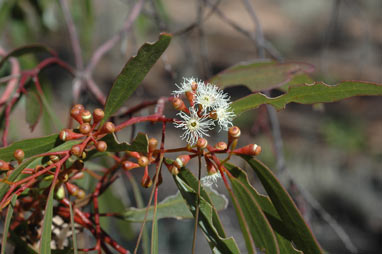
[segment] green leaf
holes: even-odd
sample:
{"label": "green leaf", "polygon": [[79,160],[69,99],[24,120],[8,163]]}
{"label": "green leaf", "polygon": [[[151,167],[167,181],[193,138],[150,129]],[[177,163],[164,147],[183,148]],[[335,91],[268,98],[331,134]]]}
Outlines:
{"label": "green leaf", "polygon": [[[254,197],[251,192],[251,188],[248,184],[248,182],[244,182],[240,179],[230,176],[229,178],[231,182],[234,193],[239,203],[239,205],[243,212],[244,216],[242,223],[247,223],[247,224],[256,247],[264,251],[269,254],[273,254],[280,253],[279,250],[275,234],[272,229],[261,208]],[[245,233],[245,231],[242,225],[242,232]],[[234,203],[237,212],[236,203]],[[240,217],[238,211],[237,213],[238,217]]]}
{"label": "green leaf", "polygon": [[[213,253],[223,253],[227,254],[232,253],[240,253],[237,245],[233,237],[226,238],[221,224],[216,211],[202,185],[200,191],[199,214],[199,220],[198,222],[200,227],[204,233],[207,240]],[[188,169],[182,168],[180,172],[177,176],[174,176],[174,180],[184,199],[187,203],[192,214],[195,216],[196,211],[197,193],[197,185],[195,185],[198,181],[192,174]]]}
{"label": "green leaf", "polygon": [[257,175],[269,196],[273,204],[284,224],[289,235],[299,251],[300,249],[305,254],[314,254],[323,253],[323,251],[299,212],[292,199],[288,193],[276,178],[272,171],[259,161],[248,156],[240,156],[250,165]]}
{"label": "green leaf", "polygon": [[25,158],[27,158],[39,154],[47,152],[53,148],[63,143],[59,138],[59,135],[56,134],[48,136],[39,138],[27,139],[20,141],[14,143],[4,148],[0,148],[0,159],[7,161],[14,159],[13,154],[16,149],[22,149],[25,154]]}
{"label": "green leaf", "polygon": [[302,252],[295,249],[293,246],[285,226],[284,226],[283,222],[278,214],[271,201],[268,197],[257,192],[255,188],[250,184],[246,172],[239,168],[230,164],[225,163],[225,167],[229,170],[233,177],[234,178],[230,177],[232,183],[232,179],[235,179],[235,182],[238,182],[241,187],[246,190],[246,194],[251,196],[247,201],[255,199],[257,204],[261,207],[262,212],[266,215],[266,217],[275,233],[277,240],[280,253],[285,254],[302,254]]}
{"label": "green leaf", "polygon": [[221,72],[209,80],[210,82],[223,87],[234,85],[245,85],[253,91],[263,91],[282,86],[292,80],[295,76],[304,75],[313,71],[315,69],[312,65],[305,63],[291,62],[279,63],[268,60],[264,60],[260,61],[255,61],[237,64]]}
{"label": "green leaf", "polygon": [[74,215],[72,207],[71,202],[69,202],[70,219],[70,223],[72,232],[73,248],[73,252],[74,254],[78,254],[77,239],[77,235],[76,233],[74,219]]}
{"label": "green leaf", "polygon": [[234,112],[238,115],[248,110],[256,108],[264,104],[268,104],[273,106],[278,110],[285,108],[286,104],[293,102],[303,104],[309,104],[333,102],[355,96],[378,96],[382,95],[382,85],[358,81],[346,81],[333,86],[321,82],[317,82],[311,85],[302,85],[289,88],[287,93],[274,98],[270,98],[265,95],[260,93],[252,94],[233,102],[231,106]]}
{"label": "green leaf", "polygon": [[142,133],[138,133],[135,139],[133,140],[132,144],[127,144],[129,143],[125,142],[120,143],[117,139],[114,133],[113,134],[109,134],[101,139],[107,143],[107,151],[110,152],[132,151],[134,151],[145,154],[148,153],[148,138],[147,134]]}
{"label": "green leaf", "polygon": [[[188,219],[193,217],[179,191],[175,194],[167,197],[157,204],[157,219],[167,218],[184,219]],[[124,220],[135,222],[143,222],[145,214],[146,208],[129,208],[126,212],[122,214]],[[227,200],[224,195],[220,194],[215,191],[211,189],[206,189],[207,194],[209,195],[215,208],[218,211],[222,210],[226,208],[228,204]],[[151,221],[153,216],[153,212],[154,206],[150,206],[147,217],[147,221]]]}
{"label": "green leaf", "polygon": [[31,131],[33,131],[39,120],[42,114],[42,102],[41,102],[35,89],[29,89],[28,93],[24,96],[26,96],[25,111],[26,109],[26,120],[30,127]]}
{"label": "green leaf", "polygon": [[56,56],[56,54],[53,50],[48,47],[41,44],[28,44],[30,45],[23,46],[15,49],[11,51],[5,56],[1,59],[0,64],[0,69],[4,63],[11,57],[18,57],[27,54],[31,53],[46,52],[53,56]]}
{"label": "green leaf", "polygon": [[1,245],[1,254],[5,254],[7,240],[8,238],[8,233],[12,216],[13,214],[13,208],[16,202],[18,196],[14,195],[11,201],[9,207],[8,205],[8,210],[6,215],[6,219],[4,224],[3,237]]}
{"label": "green leaf", "polygon": [[52,185],[50,189],[46,204],[44,216],[42,229],[40,246],[39,249],[39,253],[50,254],[51,252],[51,247],[50,249],[51,241],[51,236],[53,212],[53,198],[55,187],[55,182],[52,182]]}
{"label": "green leaf", "polygon": [[152,223],[151,241],[151,254],[158,254],[158,248],[159,250],[158,241],[158,228],[157,211],[157,206],[154,206],[153,216]]}
{"label": "green leaf", "polygon": [[161,33],[158,40],[153,44],[146,43],[140,48],[136,56],[130,58],[114,82],[107,99],[104,111],[105,115],[101,125],[124,104],[142,81],[146,75],[167,48],[171,40],[172,36],[166,33]]}

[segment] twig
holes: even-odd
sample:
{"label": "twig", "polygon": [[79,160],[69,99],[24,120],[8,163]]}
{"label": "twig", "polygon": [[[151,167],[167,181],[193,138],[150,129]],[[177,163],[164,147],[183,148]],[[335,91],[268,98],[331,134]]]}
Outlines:
{"label": "twig", "polygon": [[67,2],[67,0],[59,0],[60,4],[62,8],[66,24],[68,29],[72,47],[75,58],[75,63],[76,67],[79,71],[83,69],[83,61],[81,49],[75,26],[73,22]]}
{"label": "twig", "polygon": [[258,53],[260,58],[264,58],[265,57],[264,42],[264,37],[261,24],[249,0],[242,0],[243,3],[252,20],[256,27],[255,34],[255,38],[258,48]]}

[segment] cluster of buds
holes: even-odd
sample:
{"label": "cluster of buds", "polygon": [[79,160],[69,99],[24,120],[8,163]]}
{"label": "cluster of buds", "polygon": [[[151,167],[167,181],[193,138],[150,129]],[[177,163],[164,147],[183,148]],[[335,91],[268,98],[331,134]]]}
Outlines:
{"label": "cluster of buds", "polygon": [[[178,89],[173,92],[174,97],[172,102],[175,109],[179,111],[178,116],[183,120],[178,120],[174,122],[176,128],[181,128],[185,131],[181,137],[188,143],[192,145],[196,143],[198,139],[204,136],[209,136],[208,131],[212,130],[216,126],[220,127],[219,131],[226,130],[233,125],[232,122],[235,116],[230,107],[230,97],[215,85],[192,78],[185,78],[180,86],[176,85]],[[181,97],[184,96],[188,99],[189,106],[187,107]]]}
{"label": "cluster of buds", "polygon": [[[256,144],[250,144],[243,147],[237,148],[236,147],[241,134],[240,128],[236,126],[232,126],[228,131],[228,142],[224,142],[222,141],[218,142],[213,146],[208,146],[208,141],[204,138],[199,137],[195,145],[191,147],[192,146],[187,146],[187,151],[192,154],[183,154],[177,157],[174,161],[165,163],[167,167],[171,174],[175,175],[179,174],[180,170],[184,167],[189,163],[191,159],[198,156],[203,157],[205,164],[207,175],[201,179],[203,185],[209,186],[215,183],[220,178],[220,174],[219,165],[224,162],[229,160],[232,154],[239,155],[246,155],[255,156],[259,155],[261,151],[261,147]],[[219,161],[215,155],[216,154],[228,154],[227,158],[221,162],[217,162]],[[197,147],[197,150],[192,149]]]}
{"label": "cluster of buds", "polygon": [[[101,152],[105,152],[107,149],[107,143],[98,139],[109,133],[113,133],[115,130],[115,125],[111,122],[107,122],[101,126],[97,127],[104,117],[104,110],[97,108],[91,113],[90,111],[85,109],[83,105],[77,104],[72,107],[70,114],[73,119],[77,121],[79,125],[77,129],[64,129],[60,132],[59,136],[61,140],[65,141],[87,137],[94,143],[96,149]],[[74,145],[71,149],[71,154],[78,157],[83,158],[87,155],[83,152],[88,142],[83,143],[78,145]]]}
{"label": "cluster of buds", "polygon": [[[148,167],[153,163],[157,162],[158,156],[158,152],[157,148],[158,144],[158,140],[154,138],[150,138],[149,141],[148,151],[147,155],[133,151],[128,151],[127,150],[125,159],[121,162],[122,167],[125,171],[129,171],[136,168],[143,167],[144,169],[144,174],[141,181],[141,185],[146,188],[149,188],[153,183],[153,182],[149,175],[148,171]],[[161,183],[161,178],[159,178],[160,181],[157,183],[160,184]]]}

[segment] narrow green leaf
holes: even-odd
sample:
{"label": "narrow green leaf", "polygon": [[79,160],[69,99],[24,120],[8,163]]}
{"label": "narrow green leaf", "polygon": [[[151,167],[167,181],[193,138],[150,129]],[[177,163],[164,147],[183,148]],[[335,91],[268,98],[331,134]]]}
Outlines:
{"label": "narrow green leaf", "polygon": [[287,83],[297,76],[312,72],[315,68],[311,65],[306,63],[291,62],[279,63],[268,60],[257,61],[255,61],[237,64],[217,74],[217,75],[210,79],[210,82],[223,87],[235,85],[245,85],[254,92],[267,90],[281,86]]}
{"label": "narrow green leaf", "polygon": [[41,237],[41,240],[39,250],[40,253],[49,254],[51,253],[51,249],[50,247],[51,241],[51,237],[52,231],[51,233],[52,228],[53,210],[53,199],[55,187],[55,182],[53,182],[51,186],[47,200],[43,222]]}
{"label": "narrow green leaf", "polygon": [[257,175],[269,196],[272,202],[288,232],[288,235],[292,237],[292,240],[298,249],[302,251],[305,254],[314,254],[323,253],[323,251],[295,205],[292,199],[288,193],[276,178],[272,171],[259,161],[251,157],[242,155],[241,157],[250,165]]}
{"label": "narrow green leaf", "polygon": [[39,120],[42,114],[42,102],[41,102],[35,89],[29,89],[28,93],[24,96],[26,96],[25,110],[26,112],[26,121],[29,125],[29,126],[32,132],[33,131]]}
{"label": "narrow green leaf", "polygon": [[78,254],[77,240],[76,229],[75,231],[74,216],[72,206],[70,201],[69,203],[70,219],[71,228],[72,232],[73,249],[73,253],[76,254]]}
{"label": "narrow green leaf", "polygon": [[348,98],[355,96],[382,96],[382,85],[371,83],[356,81],[346,81],[333,86],[321,82],[317,82],[311,85],[302,85],[289,88],[287,93],[274,98],[270,98],[263,94],[259,93],[249,95],[232,103],[231,106],[237,116],[248,110],[256,108],[264,104],[268,104],[273,106],[278,110],[285,108],[286,104],[293,102],[303,104],[309,104],[333,102]]}
{"label": "narrow green leaf", "polygon": [[151,254],[158,254],[158,248],[159,250],[158,241],[158,224],[157,215],[157,206],[154,206],[153,216],[152,225],[151,242]]}
{"label": "narrow green leaf", "polygon": [[54,134],[49,136],[39,138],[27,139],[20,141],[14,143],[4,148],[0,148],[0,159],[5,161],[9,161],[12,159],[14,159],[13,154],[16,149],[22,149],[25,154],[25,158],[27,158],[39,154],[47,152],[53,148],[63,143],[59,138],[58,134]]}
{"label": "narrow green leaf", "polygon": [[[157,220],[164,218],[187,219],[189,219],[193,217],[179,191],[175,194],[167,197],[157,204]],[[120,215],[123,217],[124,221],[125,220],[133,222],[143,222],[145,214],[146,208],[128,208],[126,212]],[[213,190],[206,189],[207,194],[209,195],[216,210],[219,211],[224,209],[228,206],[228,201],[224,195],[220,194]],[[147,217],[147,221],[151,221],[153,217],[153,213],[154,207],[150,206]]]}
{"label": "narrow green leaf", "polygon": [[14,195],[11,201],[9,207],[8,205],[8,210],[6,216],[5,222],[4,224],[3,237],[1,245],[1,254],[5,254],[7,239],[8,241],[8,233],[12,216],[13,216],[13,208],[16,202],[18,196]]}
{"label": "narrow green leaf", "polygon": [[302,254],[302,252],[295,249],[292,244],[291,239],[292,239],[288,234],[287,230],[273,205],[271,201],[268,197],[257,192],[255,188],[250,184],[246,172],[239,168],[228,163],[225,163],[225,167],[229,170],[233,177],[239,182],[241,186],[247,190],[247,194],[251,196],[251,201],[253,197],[254,198],[264,214],[271,225],[277,238],[278,246],[281,254]]}
{"label": "narrow green leaf", "polygon": [[250,232],[255,243],[256,247],[268,254],[273,254],[280,253],[279,250],[275,234],[272,229],[269,223],[256,200],[252,195],[250,190],[246,184],[241,182],[237,178],[233,177],[229,177],[231,182],[234,193],[244,214],[244,223],[247,223],[250,230]]}
{"label": "narrow green leaf", "polygon": [[4,63],[11,57],[18,57],[26,54],[33,53],[45,52],[51,54],[49,55],[55,56],[56,54],[53,50],[48,47],[41,44],[28,44],[30,45],[23,46],[15,49],[11,51],[5,56],[1,59],[0,64],[0,69]]}
{"label": "narrow green leaf", "polygon": [[104,111],[105,111],[104,119],[101,124],[103,123],[123,105],[143,80],[146,75],[167,48],[171,40],[172,36],[166,33],[161,33],[158,40],[153,44],[146,43],[140,48],[136,56],[130,58],[114,82],[107,99]]}
{"label": "narrow green leaf", "polygon": [[[216,219],[218,217],[217,213],[209,199],[208,201],[204,198],[210,199],[209,198],[202,186],[200,191],[199,214],[199,220],[198,222],[205,236],[209,243],[211,249],[213,253],[223,253],[227,254],[234,253],[240,253],[237,245],[235,241],[232,237],[226,238],[224,234],[221,233],[222,229],[222,225],[220,224],[220,220]],[[198,198],[197,195],[197,186],[193,183],[197,182],[197,180],[188,169],[183,168],[178,175],[174,177],[175,182],[182,195],[184,199],[187,203],[192,214],[195,216],[196,211],[196,207],[195,205]],[[182,179],[189,180],[191,181],[186,182]],[[187,183],[191,183],[192,187]],[[217,227],[220,228],[218,231]]]}
{"label": "narrow green leaf", "polygon": [[138,133],[136,137],[130,145],[126,142],[124,142],[120,143],[114,134],[109,134],[101,139],[107,143],[107,151],[110,152],[132,151],[134,151],[145,154],[148,153],[148,138],[147,134],[142,133]]}

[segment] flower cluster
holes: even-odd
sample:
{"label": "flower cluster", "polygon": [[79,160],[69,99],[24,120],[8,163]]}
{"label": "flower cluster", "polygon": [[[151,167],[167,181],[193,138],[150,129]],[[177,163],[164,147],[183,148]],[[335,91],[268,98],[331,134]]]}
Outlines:
{"label": "flower cluster", "polygon": [[[219,131],[223,130],[227,131],[230,126],[232,126],[232,121],[235,116],[230,107],[230,98],[228,94],[224,93],[221,89],[214,85],[209,83],[205,83],[200,80],[192,78],[184,78],[184,81],[180,85],[176,85],[178,89],[171,93],[174,95],[173,104],[176,109],[180,111],[177,115],[182,119],[174,122],[176,128],[182,128],[184,132],[181,137],[188,143],[192,145],[195,144],[199,137],[209,136],[207,132],[216,126],[220,127]],[[183,95],[186,97],[189,102],[190,107],[186,107],[183,101],[179,97]]]}

